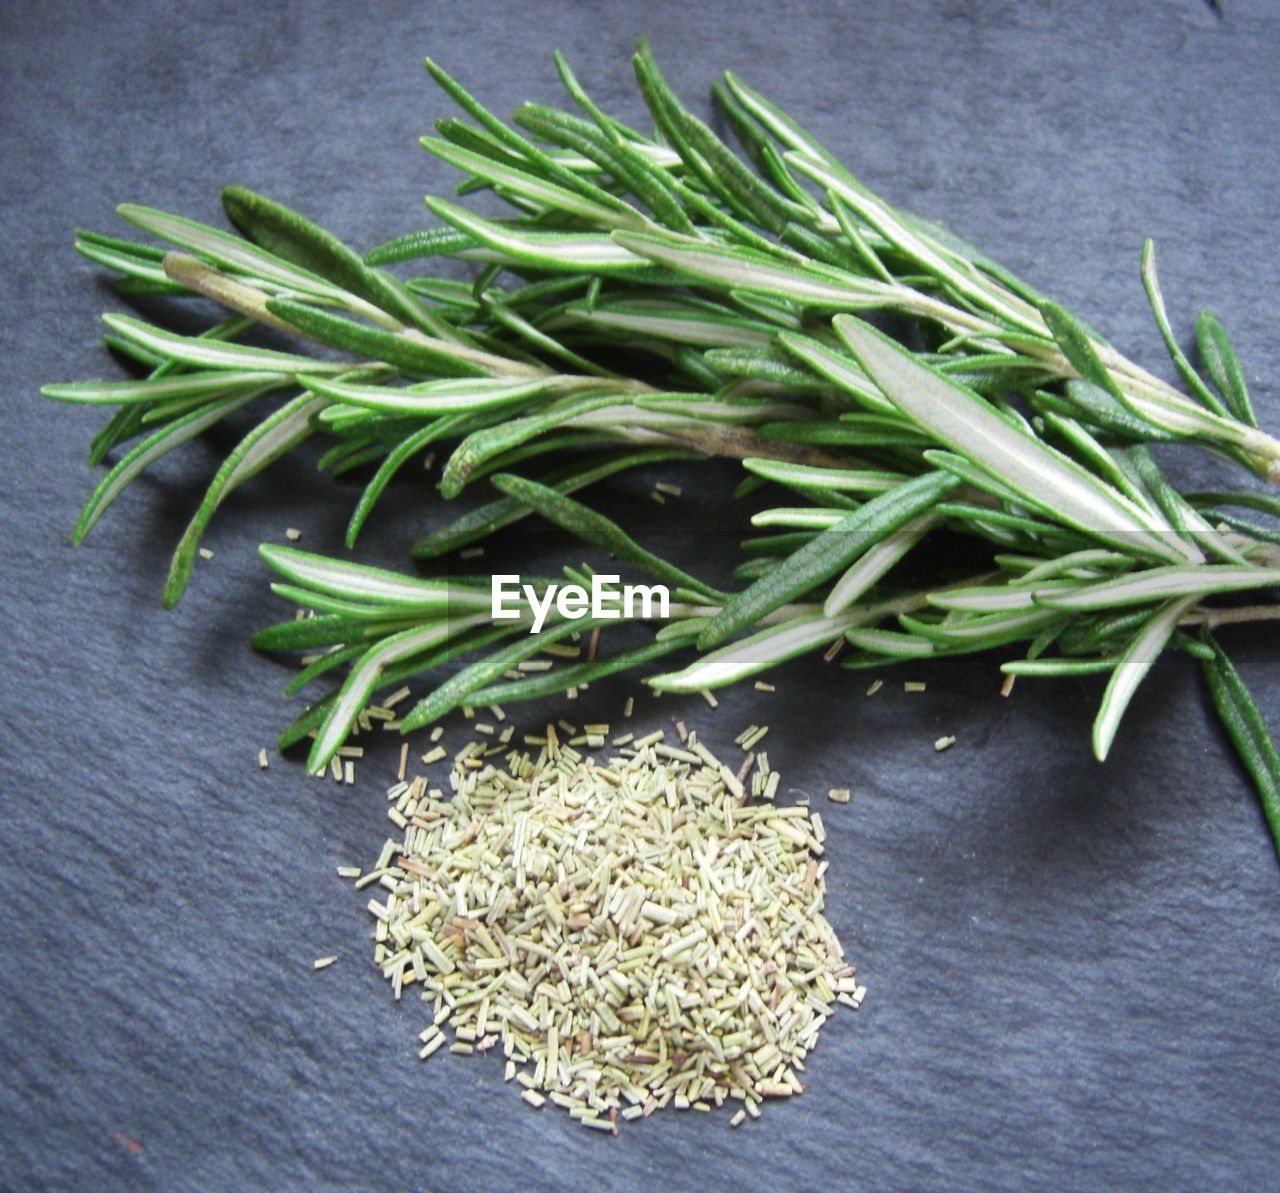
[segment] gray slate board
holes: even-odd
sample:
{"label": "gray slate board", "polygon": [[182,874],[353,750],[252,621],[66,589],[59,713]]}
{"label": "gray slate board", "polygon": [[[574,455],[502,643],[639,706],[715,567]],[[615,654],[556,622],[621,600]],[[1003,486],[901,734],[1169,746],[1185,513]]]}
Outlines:
{"label": "gray slate board", "polygon": [[[714,72],[731,67],[796,113],[892,200],[943,220],[1079,311],[1148,365],[1171,376],[1136,279],[1142,237],[1156,237],[1176,326],[1185,337],[1198,306],[1213,305],[1238,341],[1264,422],[1280,427],[1276,342],[1280,10],[1266,1],[1095,3],[640,4],[89,4],[45,1],[0,9],[0,356],[5,368],[0,513],[6,656],[0,682],[0,1178],[4,1188],[129,1189],[1033,1189],[1275,1187],[1280,1164],[1280,872],[1253,799],[1186,660],[1166,660],[1136,704],[1105,769],[1087,753],[1097,681],[1024,682],[1002,701],[995,658],[928,670],[925,694],[905,696],[896,674],[872,701],[848,675],[807,660],[781,672],[776,697],[731,693],[713,717],[698,701],[641,699],[637,717],[656,726],[688,714],[721,747],[748,721],[769,718],[771,758],[796,792],[851,785],[853,804],[830,812],[830,912],[870,990],[862,1012],[832,1021],[808,1070],[808,1093],[734,1133],[721,1116],[663,1114],[607,1140],[519,1103],[496,1061],[416,1060],[417,1000],[396,1006],[369,963],[364,901],[333,877],[335,864],[370,862],[387,830],[380,791],[395,761],[391,742],[364,763],[354,790],[306,779],[297,761],[254,762],[288,716],[281,665],[248,651],[247,635],[274,615],[254,546],[302,526],[305,546],[336,550],[355,489],[336,494],[303,453],[250,484],[219,516],[188,599],[174,615],[157,607],[168,552],[228,436],[197,446],[138,485],[77,552],[66,538],[89,484],[82,457],[96,420],[37,400],[39,383],[118,374],[98,343],[97,313],[126,306],[71,249],[72,228],[118,229],[112,205],[128,199],[218,222],[217,187],[240,181],[295,205],[362,247],[426,220],[420,196],[454,181],[414,145],[447,106],[419,69],[430,52],[504,113],[526,98],[560,102],[549,53],[563,48],[601,101],[640,118],[626,60],[636,34],[648,31],[675,84],[699,103]],[[363,557],[395,564],[405,541],[444,516],[428,485],[407,483],[373,522]],[[1264,630],[1225,636],[1273,724],[1280,724],[1277,636]],[[698,475],[715,516],[740,526],[729,467]],[[1188,452],[1171,456],[1176,475],[1212,484],[1227,466]],[[617,716],[627,684],[593,690],[580,715]],[[618,501],[644,491],[634,480],[611,488]],[[313,974],[311,959],[333,951],[340,962]],[[937,756],[930,743],[946,732],[959,744]]]}

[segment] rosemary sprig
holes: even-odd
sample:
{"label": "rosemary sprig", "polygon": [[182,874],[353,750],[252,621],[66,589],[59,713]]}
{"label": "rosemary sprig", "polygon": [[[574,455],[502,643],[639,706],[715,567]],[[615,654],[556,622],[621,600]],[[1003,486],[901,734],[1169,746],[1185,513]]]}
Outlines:
{"label": "rosemary sprig", "polygon": [[[487,188],[512,207],[506,218],[483,217],[456,202],[427,198],[439,225],[396,238],[362,257],[297,213],[237,187],[223,193],[227,214],[244,238],[147,208],[122,207],[121,214],[175,251],[84,233],[77,247],[138,291],[205,295],[234,315],[202,337],[181,336],[125,316],[107,316],[108,342],[152,370],[142,381],[48,386],[51,398],[121,408],[95,442],[93,458],[146,433],[90,498],[78,538],[146,465],[235,409],[274,395],[277,401],[221,468],[176,553],[165,603],[180,597],[208,518],[239,483],[314,433],[333,441],[321,463],[335,472],[376,465],[348,528],[351,545],[396,471],[429,447],[447,450],[439,487],[446,498],[486,481],[501,495],[415,545],[421,559],[476,542],[532,513],[687,590],[653,643],[526,680],[502,676],[545,644],[518,622],[489,626],[481,587],[457,581],[417,581],[270,547],[263,557],[284,578],[275,590],[317,616],[263,631],[259,647],[329,652],[307,665],[308,680],[348,666],[347,679],[294,723],[284,740],[316,733],[310,765],[324,765],[378,688],[457,657],[476,656],[403,719],[408,729],[472,698],[530,699],[682,649],[705,652],[649,683],[669,691],[716,687],[844,639],[846,668],[1020,646],[1010,675],[1109,674],[1093,737],[1102,759],[1142,678],[1165,648],[1202,657],[1226,727],[1273,812],[1274,750],[1221,649],[1186,632],[1194,626],[1280,617],[1268,594],[1280,581],[1280,530],[1222,509],[1233,504],[1274,519],[1280,504],[1254,493],[1180,493],[1163,476],[1150,445],[1191,442],[1280,483],[1280,442],[1259,429],[1235,352],[1216,317],[1202,312],[1195,333],[1206,376],[1197,373],[1175,337],[1148,243],[1140,276],[1185,393],[1131,362],[1083,322],[965,242],[877,197],[796,122],[731,74],[713,94],[747,153],[740,157],[680,101],[643,44],[634,68],[656,131],[647,136],[601,111],[559,57],[556,64],[577,112],[525,104],[508,126],[434,63],[427,69],[470,119],[444,119],[423,148],[464,173],[460,194]],[[804,504],[763,509],[752,522],[774,532],[744,543],[743,590],[722,594],[650,552],[571,494],[628,467],[701,454],[742,459],[752,486],[780,485]],[[960,584],[925,575],[905,594],[888,579],[941,532],[964,534],[973,546],[972,578]],[[442,256],[479,263],[474,286],[439,276],[396,277],[387,267]],[[241,341],[255,322],[327,346],[326,354],[269,350]],[[914,329],[910,348],[866,322],[887,314]],[[568,452],[581,458],[531,478],[538,457]],[[1245,611],[1217,603],[1225,594],[1260,593]],[[617,349],[649,366],[621,374]]]}

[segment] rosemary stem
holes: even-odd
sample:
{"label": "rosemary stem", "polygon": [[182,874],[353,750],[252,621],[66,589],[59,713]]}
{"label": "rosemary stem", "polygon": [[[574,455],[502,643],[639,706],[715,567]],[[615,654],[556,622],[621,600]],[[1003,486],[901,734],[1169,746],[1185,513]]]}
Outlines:
{"label": "rosemary stem", "polygon": [[1211,630],[1222,625],[1254,623],[1280,620],[1280,604],[1228,608],[1210,608],[1198,610],[1183,618],[1180,624],[1184,626],[1203,626]]}

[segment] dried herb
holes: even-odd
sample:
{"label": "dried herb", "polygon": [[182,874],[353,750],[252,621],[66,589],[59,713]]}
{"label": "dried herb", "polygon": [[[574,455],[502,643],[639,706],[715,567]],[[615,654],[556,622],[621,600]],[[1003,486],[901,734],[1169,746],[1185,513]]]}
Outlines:
{"label": "dried herb", "polygon": [[500,1049],[525,1101],[537,1109],[549,1100],[589,1127],[616,1131],[616,1118],[636,1118],[666,1106],[700,1110],[736,1102],[735,1126],[768,1099],[802,1093],[798,1072],[837,1000],[856,1008],[864,994],[823,911],[825,870],[822,817],[806,807],[747,802],[742,781],[689,731],[678,746],[666,745],[662,731],[622,741],[606,762],[580,751],[603,746],[608,725],[596,725],[564,744],[552,726],[525,745],[470,743],[453,759],[448,796],[419,777],[392,786],[390,816],[404,831],[403,841],[388,840],[376,865],[357,885],[377,882],[388,894],[368,903],[375,925],[375,959],[397,996],[416,983],[434,1013],[420,1040],[424,1060],[445,1046],[463,1055]]}

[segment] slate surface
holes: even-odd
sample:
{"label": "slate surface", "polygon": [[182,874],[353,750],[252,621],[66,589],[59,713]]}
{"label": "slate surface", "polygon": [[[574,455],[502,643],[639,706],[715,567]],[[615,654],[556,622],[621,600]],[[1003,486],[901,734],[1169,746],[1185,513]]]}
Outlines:
{"label": "slate surface", "polygon": [[[336,495],[305,453],[247,486],[220,515],[188,600],[171,616],[157,607],[168,552],[227,436],[197,446],[138,485],[77,552],[66,536],[89,485],[82,457],[96,420],[36,399],[40,382],[118,374],[97,342],[99,310],[124,306],[70,247],[73,226],[113,231],[116,201],[149,203],[217,222],[217,187],[236,180],[280,197],[362,246],[418,223],[421,194],[454,181],[413,144],[447,106],[421,75],[420,57],[436,55],[504,113],[526,97],[560,102],[549,53],[564,48],[601,101],[639,119],[626,61],[635,34],[648,30],[675,83],[699,101],[715,71],[730,66],[797,113],[883,193],[953,226],[1083,313],[1147,364],[1169,374],[1136,279],[1141,238],[1155,236],[1179,333],[1202,303],[1214,305],[1237,340],[1266,423],[1280,425],[1275,345],[1280,15],[1271,3],[982,3],[731,5],[581,3],[415,5],[14,3],[0,7],[0,356],[5,368],[0,517],[6,659],[0,675],[0,1184],[7,1188],[854,1189],[1273,1188],[1279,1168],[1280,874],[1249,788],[1209,715],[1193,665],[1168,659],[1132,710],[1113,760],[1101,769],[1087,753],[1097,682],[1023,683],[1002,701],[993,659],[928,670],[924,695],[904,696],[896,675],[874,701],[842,673],[805,661],[781,672],[777,697],[731,693],[713,718],[697,702],[641,700],[646,726],[688,713],[722,744],[750,719],[770,718],[770,755],[795,791],[852,785],[855,802],[830,812],[830,912],[871,991],[861,1014],[836,1017],[812,1060],[806,1096],[736,1133],[718,1116],[664,1114],[609,1141],[519,1104],[494,1062],[416,1061],[417,1005],[395,1006],[368,961],[363,900],[337,882],[334,864],[370,861],[383,837],[381,786],[394,764],[389,744],[364,763],[355,790],[317,783],[282,759],[260,774],[253,757],[286,720],[282,667],[247,650],[247,634],[273,615],[253,546],[298,525],[308,546],[336,549],[354,489]],[[363,557],[396,563],[401,545],[443,513],[425,484],[401,486],[371,531]],[[1264,631],[1227,637],[1273,724],[1280,724],[1276,637]],[[729,468],[701,473],[699,500],[734,521]],[[628,685],[600,686],[587,709],[615,717]],[[1174,471],[1212,481],[1226,465],[1182,454]],[[944,731],[959,745],[937,757],[930,742]],[[313,974],[311,959],[333,951],[340,962]]]}

